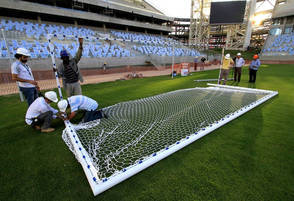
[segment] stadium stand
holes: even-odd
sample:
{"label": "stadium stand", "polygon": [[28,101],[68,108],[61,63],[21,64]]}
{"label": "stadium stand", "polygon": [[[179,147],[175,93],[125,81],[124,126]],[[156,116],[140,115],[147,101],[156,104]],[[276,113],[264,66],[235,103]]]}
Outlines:
{"label": "stadium stand", "polygon": [[[72,36],[76,36],[90,39],[84,47],[83,56],[84,58],[97,57],[101,58],[104,57],[129,57],[138,55],[138,52],[144,55],[172,56],[172,44],[176,43],[177,46],[182,45],[176,41],[166,37],[136,33],[130,33],[112,30],[107,33],[103,33],[86,28],[80,28],[69,26],[32,23],[33,22],[15,21],[2,19],[1,21],[0,28],[5,30],[8,37],[8,46],[10,47],[6,48],[3,38],[0,42],[1,46],[1,58],[8,58],[7,50],[13,55],[18,47],[24,47],[30,50],[33,59],[36,58],[49,58],[49,49],[47,39],[47,35],[50,34],[56,35],[58,40],[54,40],[55,50],[55,55],[59,58],[59,52],[63,49],[68,50],[73,57],[77,48],[77,42],[72,40]],[[187,48],[175,48],[175,56],[190,56],[194,57],[200,54],[195,50],[191,50]],[[21,32],[25,34],[15,39],[9,39],[10,38],[16,38],[11,36],[11,32]],[[114,42],[118,40],[124,47]],[[132,49],[128,48],[129,44],[133,44]],[[128,45],[123,42],[129,41]]]}
{"label": "stadium stand", "polygon": [[266,40],[263,48],[261,54],[261,60],[268,63],[293,63],[294,59],[293,60],[294,50],[294,18],[293,14],[294,10],[294,0],[285,1],[281,0],[277,1],[275,7],[273,11],[272,18],[273,23],[270,28],[269,34]]}
{"label": "stadium stand", "polygon": [[[1,33],[0,40],[0,83],[5,82],[12,82],[10,74],[10,64],[9,57],[12,58],[18,47],[25,47],[31,52],[30,66],[33,70],[36,79],[52,79],[52,64],[48,39],[47,36],[49,34],[54,36],[51,41],[54,46],[54,52],[57,64],[61,62],[59,55],[61,50],[66,49],[72,57],[74,56],[78,47],[77,37],[84,37],[83,55],[79,65],[85,75],[131,71],[134,69],[140,70],[144,69],[147,70],[162,69],[170,67],[173,61],[177,64],[185,62],[189,63],[194,61],[194,58],[201,54],[195,49],[190,49],[183,44],[167,36],[172,30],[171,25],[173,18],[167,16],[145,1],[121,0],[106,1],[102,0],[98,0],[56,1],[24,0],[18,1],[12,5],[10,0],[2,0],[0,3],[0,29],[3,30],[6,38],[7,47]],[[103,71],[104,67],[104,63],[107,63],[107,70]]]}
{"label": "stadium stand", "polygon": [[263,55],[267,55],[271,56],[278,55],[288,55],[293,56],[294,54],[294,33],[290,34],[282,34],[275,37],[274,38],[272,41],[272,43],[269,43],[268,47],[264,48],[263,51]]}

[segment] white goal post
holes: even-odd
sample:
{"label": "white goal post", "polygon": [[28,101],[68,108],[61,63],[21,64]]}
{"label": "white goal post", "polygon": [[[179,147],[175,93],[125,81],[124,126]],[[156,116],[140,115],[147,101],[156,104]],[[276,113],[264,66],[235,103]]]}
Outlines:
{"label": "white goal post", "polygon": [[[63,138],[80,163],[83,168],[94,195],[97,195],[117,184],[136,174],[186,146],[231,121],[268,100],[277,95],[279,92],[259,89],[253,89],[240,87],[228,86],[212,84],[208,84],[209,87],[205,88],[197,88],[180,90],[163,94],[172,95],[178,93],[187,93],[188,94],[194,90],[207,93],[214,93],[212,94],[220,93],[219,98],[227,94],[227,93],[234,94],[234,93],[243,94],[246,100],[246,96],[254,96],[258,94],[256,100],[246,103],[236,111],[231,112],[220,118],[201,127],[202,125],[194,132],[181,138],[180,140],[176,139],[173,144],[171,144],[146,156],[143,156],[137,160],[133,164],[115,171],[110,176],[104,177],[98,177],[99,168],[94,164],[97,162],[97,158],[88,153],[87,148],[80,138],[87,134],[78,133],[79,128],[68,121],[66,123],[66,128],[63,132]],[[137,101],[129,102],[128,105],[133,103],[136,104],[140,100],[147,101],[155,98],[153,97],[141,99]],[[98,126],[102,126],[99,119],[93,127]],[[146,137],[145,133],[142,137],[141,134],[139,140]],[[98,137],[103,138],[103,134],[99,133]],[[91,128],[91,122],[85,126]],[[112,137],[113,133],[112,133],[105,137]],[[206,103],[213,107],[212,103]],[[97,147],[102,144],[96,143]],[[149,132],[153,125],[147,130]],[[90,143],[89,147],[94,145]],[[107,108],[111,109],[113,106]],[[136,138],[137,142],[138,138]]]}

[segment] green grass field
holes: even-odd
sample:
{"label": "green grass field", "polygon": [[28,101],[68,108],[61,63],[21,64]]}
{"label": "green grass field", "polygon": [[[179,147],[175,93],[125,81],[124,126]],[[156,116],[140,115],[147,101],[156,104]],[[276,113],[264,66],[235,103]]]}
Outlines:
{"label": "green grass field", "polygon": [[[61,134],[64,127],[63,122],[55,121],[53,125],[57,130],[51,134],[42,134],[25,125],[24,116],[27,108],[26,103],[20,103],[18,95],[0,97],[1,112],[0,139],[0,201],[35,201],[52,200],[56,201],[121,200],[149,200],[188,200],[254,200],[258,201],[267,200],[281,201],[294,200],[294,77],[294,65],[263,65],[257,75],[257,81],[255,85],[248,83],[248,71],[244,68],[242,80],[239,86],[274,90],[278,91],[279,95],[224,126],[138,174],[99,195],[94,197],[81,166],[61,139]],[[178,89],[205,86],[205,83],[196,83],[192,80],[201,79],[216,78],[219,73],[215,71],[200,72],[187,77],[177,77],[173,80],[167,76],[104,83],[83,86],[83,93],[95,99],[100,103],[100,107],[105,107],[120,102],[154,95]]]}

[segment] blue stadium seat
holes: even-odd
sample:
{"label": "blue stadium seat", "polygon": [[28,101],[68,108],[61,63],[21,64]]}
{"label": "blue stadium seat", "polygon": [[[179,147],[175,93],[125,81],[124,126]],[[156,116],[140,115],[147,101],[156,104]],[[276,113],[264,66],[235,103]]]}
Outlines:
{"label": "blue stadium seat", "polygon": [[8,57],[8,53],[7,50],[2,50],[2,57],[4,58]]}

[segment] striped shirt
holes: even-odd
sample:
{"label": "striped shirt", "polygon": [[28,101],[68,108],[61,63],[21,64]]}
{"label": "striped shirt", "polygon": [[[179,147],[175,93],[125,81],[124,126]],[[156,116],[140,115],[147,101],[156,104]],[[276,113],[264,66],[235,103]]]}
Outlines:
{"label": "striped shirt", "polygon": [[88,97],[81,95],[75,95],[77,96],[72,96],[68,98],[68,100],[71,110],[71,112],[74,112],[78,110],[92,111],[97,109],[98,107],[98,103],[94,100]]}
{"label": "striped shirt", "polygon": [[78,74],[75,72],[71,66],[72,65],[67,65],[64,69],[64,76],[67,84],[68,83],[73,83],[78,82],[79,78],[78,79]]}

